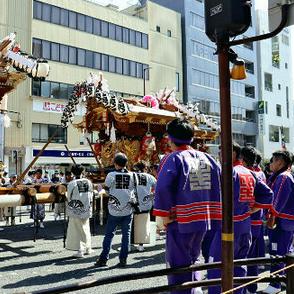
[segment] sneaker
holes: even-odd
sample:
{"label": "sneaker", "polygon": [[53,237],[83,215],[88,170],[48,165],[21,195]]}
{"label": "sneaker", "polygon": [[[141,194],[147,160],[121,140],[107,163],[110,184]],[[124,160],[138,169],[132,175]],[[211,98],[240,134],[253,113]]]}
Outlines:
{"label": "sneaker", "polygon": [[72,257],[77,258],[83,258],[84,256],[83,252],[79,250],[79,251],[72,256]]}
{"label": "sneaker", "polygon": [[85,255],[89,255],[93,253],[93,250],[90,248],[86,248],[85,253]]}
{"label": "sneaker", "polygon": [[117,267],[121,268],[125,268],[127,265],[127,260],[125,259],[121,259],[119,263],[118,262]]}
{"label": "sneaker", "polygon": [[105,260],[97,259],[97,260],[94,265],[94,266],[99,267],[103,267],[107,266],[107,260]]}
{"label": "sneaker", "polygon": [[139,252],[143,252],[145,249],[143,245],[139,245],[137,248],[137,249]]}
{"label": "sneaker", "polygon": [[39,227],[43,229],[44,227],[43,221],[42,223],[41,221]]}
{"label": "sneaker", "polygon": [[262,291],[262,293],[273,294],[275,294],[281,292],[281,289],[279,288],[274,287],[270,285],[266,288],[266,289]]}

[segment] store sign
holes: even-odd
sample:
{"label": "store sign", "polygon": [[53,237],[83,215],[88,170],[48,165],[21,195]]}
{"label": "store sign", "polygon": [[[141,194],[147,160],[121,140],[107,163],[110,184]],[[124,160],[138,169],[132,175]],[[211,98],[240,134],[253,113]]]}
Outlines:
{"label": "store sign", "polygon": [[265,135],[265,131],[264,120],[264,114],[259,114],[258,117],[258,127],[259,135]]}
{"label": "store sign", "polygon": [[[70,152],[62,150],[44,150],[42,154],[40,155],[43,157],[61,157],[65,158],[66,157],[70,157],[70,153],[72,157],[76,157],[85,158],[93,157],[95,155],[90,151],[70,151]],[[34,157],[37,156],[40,150],[38,149],[33,149],[33,155]]]}
{"label": "store sign", "polygon": [[[59,113],[63,113],[63,111],[66,106],[66,104],[65,103],[61,103],[48,101],[40,101],[34,100],[33,103],[33,111],[42,112]],[[77,108],[77,112],[76,110],[75,115],[78,115],[83,116],[85,113],[85,107],[81,105],[78,105]]]}

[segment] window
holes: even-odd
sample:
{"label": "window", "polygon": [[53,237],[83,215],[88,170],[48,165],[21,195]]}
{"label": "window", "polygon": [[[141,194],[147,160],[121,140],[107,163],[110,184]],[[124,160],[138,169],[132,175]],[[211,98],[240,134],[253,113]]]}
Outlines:
{"label": "window", "polygon": [[156,26],[156,31],[159,32],[160,32],[160,26]]}
{"label": "window", "polygon": [[109,56],[104,54],[102,54],[102,65],[101,63],[102,67],[102,70],[107,71],[109,70]]}
{"label": "window", "polygon": [[148,49],[148,35],[143,33],[142,34],[142,47],[146,49]]}
{"label": "window", "polygon": [[77,52],[76,48],[72,47],[69,47],[69,63],[72,64],[77,64]]}
{"label": "window", "polygon": [[42,20],[49,22],[50,22],[51,18],[51,6],[47,4],[43,3],[42,6]]}
{"label": "window", "polygon": [[50,82],[46,81],[45,81],[41,83],[41,91],[40,93],[42,97],[50,97]]}
{"label": "window", "polygon": [[178,72],[176,72],[176,91],[179,92],[180,90],[180,76]]}
{"label": "window", "polygon": [[55,98],[55,99],[60,97],[60,85],[59,83],[51,82],[51,85],[50,98]]}
{"label": "window", "polygon": [[279,142],[279,128],[278,126],[270,125],[269,126],[269,141],[274,142]]}
{"label": "window", "polygon": [[47,59],[51,59],[51,56],[50,51],[51,53],[50,46],[50,42],[46,41],[42,41],[42,57]]}
{"label": "window", "polygon": [[288,63],[285,63],[285,69],[288,69]]}
{"label": "window", "polygon": [[278,84],[278,90],[281,90],[281,84]]}
{"label": "window", "polygon": [[75,12],[69,11],[69,27],[75,29],[77,28],[77,16]]}
{"label": "window", "polygon": [[142,34],[141,33],[136,31],[136,46],[138,47],[142,47]]}
{"label": "window", "polygon": [[290,88],[286,87],[286,113],[288,119],[289,117],[289,89]]}
{"label": "window", "polygon": [[109,23],[109,38],[114,40],[115,38],[115,25],[111,23]]}
{"label": "window", "polygon": [[123,63],[122,58],[116,58],[116,73],[121,74],[123,73]]}
{"label": "window", "polygon": [[124,43],[129,43],[129,29],[127,28],[123,28],[122,31],[123,36],[122,37]]}
{"label": "window", "polygon": [[69,50],[68,46],[64,45],[60,45],[60,61],[66,63],[70,62],[69,61]]}
{"label": "window", "polygon": [[86,20],[85,19],[85,15],[79,14],[77,14],[77,29],[81,31],[85,31],[85,24]]}
{"label": "window", "polygon": [[289,134],[289,128],[282,127],[280,128],[281,130],[281,139],[286,143],[290,143]]}
{"label": "window", "polygon": [[62,127],[58,125],[45,124],[33,123],[32,126],[32,142],[47,142],[50,137],[57,131],[55,135],[52,140],[52,143],[63,143],[63,144],[67,143],[67,129]]}
{"label": "window", "polygon": [[279,44],[279,40],[278,36],[276,36],[271,39],[272,41],[272,65],[275,67],[279,68],[280,66],[280,59]]}
{"label": "window", "polygon": [[109,33],[108,22],[102,21],[101,22],[101,35],[104,37],[108,37],[109,35]]}
{"label": "window", "polygon": [[94,55],[92,51],[86,50],[85,61],[85,63],[86,67],[93,68],[94,63],[93,60],[94,57],[92,56]]}
{"label": "window", "polygon": [[246,97],[255,98],[255,88],[254,86],[246,85],[245,86],[245,95]]}
{"label": "window", "polygon": [[254,74],[254,63],[249,61],[245,61],[245,65],[246,71],[247,73]]}
{"label": "window", "polygon": [[192,54],[206,59],[212,61],[217,62],[217,56],[215,53],[216,49],[213,47],[208,46],[193,40],[192,41]]}
{"label": "window", "polygon": [[132,61],[130,61],[130,74],[132,77],[136,77],[136,62]]}
{"label": "window", "polygon": [[79,49],[78,47],[77,52],[77,65],[84,66],[85,66],[85,50],[83,49]]}
{"label": "window", "polygon": [[202,30],[204,31],[205,26],[204,17],[198,14],[191,12],[191,24],[192,26]]}
{"label": "window", "polygon": [[99,53],[94,53],[94,57],[93,57],[94,59],[93,64],[93,68],[97,69],[101,69],[101,54]]}
{"label": "window", "polygon": [[282,35],[282,43],[288,46],[289,46],[289,37],[287,35],[283,34]]}
{"label": "window", "polygon": [[115,31],[115,38],[116,40],[121,42],[122,40],[122,27],[117,25],[116,24]]}
{"label": "window", "polygon": [[115,63],[115,57],[111,56],[109,56],[109,72],[113,72],[113,74],[116,70]]}
{"label": "window", "polygon": [[69,11],[64,9],[61,9],[60,14],[60,23],[61,25],[66,26],[68,27],[69,25]]}
{"label": "window", "polygon": [[131,45],[135,45],[136,43],[136,38],[135,31],[134,30],[130,30],[129,33],[130,33],[129,38],[130,36],[130,43]]}
{"label": "window", "polygon": [[88,33],[92,34],[93,32],[93,18],[88,16],[86,16],[86,24],[85,31]]}
{"label": "window", "polygon": [[101,21],[96,19],[94,19],[93,28],[93,33],[98,36],[102,35],[101,34]]}
{"label": "window", "polygon": [[32,95],[35,96],[41,96],[41,83],[40,81],[36,81],[32,80]]}
{"label": "window", "polygon": [[265,90],[272,92],[273,91],[272,80],[272,75],[268,73],[264,73],[265,85]]}
{"label": "window", "polygon": [[34,57],[38,58],[42,57],[42,41],[37,39],[33,39],[32,53],[34,56]]}
{"label": "window", "polygon": [[42,4],[40,2],[34,1],[33,6],[33,18],[38,19],[42,19]]}
{"label": "window", "polygon": [[130,75],[130,61],[125,59],[123,61],[123,74],[126,75]]}
{"label": "window", "polygon": [[167,30],[167,36],[170,37],[171,37],[171,30]]}
{"label": "window", "polygon": [[69,91],[69,86],[66,84],[60,83],[59,95],[60,96],[56,98],[64,99],[68,99],[69,95],[70,94],[72,94]]}
{"label": "window", "polygon": [[60,24],[60,8],[58,7],[52,6],[51,15],[51,22],[55,24]]}
{"label": "window", "polygon": [[247,110],[246,108],[245,119],[246,121],[251,122],[256,122],[256,113],[255,111]]}
{"label": "window", "polygon": [[281,118],[281,111],[282,113],[281,109],[281,105],[280,104],[276,104],[276,116],[280,116]]}
{"label": "window", "polygon": [[138,62],[136,66],[137,68],[137,73],[136,77],[139,78],[143,78],[143,64],[139,63]]}
{"label": "window", "polygon": [[59,44],[55,43],[51,43],[51,60],[55,61],[59,61],[60,60],[59,57],[60,57],[59,52]]}

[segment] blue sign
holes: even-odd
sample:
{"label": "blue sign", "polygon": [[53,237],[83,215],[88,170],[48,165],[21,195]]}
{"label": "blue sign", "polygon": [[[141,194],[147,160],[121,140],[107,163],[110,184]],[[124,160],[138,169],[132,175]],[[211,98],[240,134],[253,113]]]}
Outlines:
{"label": "blue sign", "polygon": [[[41,156],[46,157],[61,157],[65,158],[66,157],[70,157],[69,153],[73,157],[87,158],[92,157],[94,156],[92,152],[90,151],[70,151],[70,152],[62,150],[44,150]],[[33,155],[34,157],[37,156],[40,150],[36,149],[33,149]]]}

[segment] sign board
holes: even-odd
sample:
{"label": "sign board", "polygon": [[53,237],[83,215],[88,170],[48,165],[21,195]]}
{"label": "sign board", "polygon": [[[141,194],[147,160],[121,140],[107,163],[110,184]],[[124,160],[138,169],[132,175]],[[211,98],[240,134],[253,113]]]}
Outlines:
{"label": "sign board", "polygon": [[[44,150],[42,154],[40,155],[43,157],[70,157],[69,152],[62,150]],[[72,156],[73,157],[78,157],[83,158],[94,157],[93,153],[90,151],[70,151],[70,153]],[[40,150],[38,149],[33,149],[33,157],[37,156]]]}
{"label": "sign board", "polygon": [[286,26],[289,26],[294,24],[294,0],[268,0],[268,10],[269,28],[270,32],[271,32],[278,27],[281,22],[282,16],[281,9],[281,5],[286,4],[291,4],[290,9],[290,16],[288,20],[288,22]]}
{"label": "sign board", "polygon": [[[66,106],[66,104],[62,102],[56,102],[45,100],[47,101],[42,101],[34,100],[33,103],[33,111],[41,112],[54,113],[58,113],[62,114],[64,109]],[[84,106],[82,105],[78,105],[77,108],[77,112],[76,110],[75,115],[82,116],[86,113],[86,110]]]}
{"label": "sign board", "polygon": [[265,112],[265,101],[258,101],[258,114],[264,114]]}

